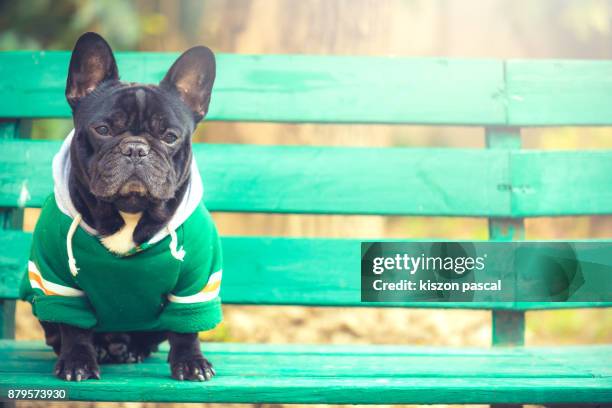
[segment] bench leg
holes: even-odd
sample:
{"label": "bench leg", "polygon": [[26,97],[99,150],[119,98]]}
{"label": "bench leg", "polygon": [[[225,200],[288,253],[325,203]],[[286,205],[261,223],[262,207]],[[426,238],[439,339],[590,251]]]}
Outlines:
{"label": "bench leg", "polygon": [[492,310],[492,340],[493,346],[524,346],[525,317],[525,311],[505,310]]}
{"label": "bench leg", "polygon": [[0,339],[13,339],[15,336],[15,312],[16,302],[13,300],[0,300]]}
{"label": "bench leg", "polygon": [[[0,339],[13,339],[15,336],[15,312],[16,302],[13,300],[0,300]],[[3,211],[0,215],[0,229],[21,229],[23,224],[23,210],[13,210],[11,211]],[[20,127],[22,121],[2,121],[0,124],[0,139],[15,138],[19,137],[21,131],[25,130]],[[8,401],[0,401],[0,408],[16,408],[16,401],[6,400]]]}

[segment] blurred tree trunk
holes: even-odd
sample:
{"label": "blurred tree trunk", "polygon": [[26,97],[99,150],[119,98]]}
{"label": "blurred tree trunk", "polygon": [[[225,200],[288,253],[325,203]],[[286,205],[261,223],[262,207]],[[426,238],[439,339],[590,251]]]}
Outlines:
{"label": "blurred tree trunk", "polygon": [[[215,48],[224,52],[247,53],[255,49],[259,53],[289,53],[355,55],[371,55],[386,51],[392,34],[388,22],[393,20],[394,3],[371,0],[331,1],[321,0],[288,1],[278,0],[210,0],[206,5],[202,22],[203,34]],[[252,124],[247,123],[209,123],[204,126],[203,140],[215,142],[318,145],[389,145],[390,127],[377,126]],[[384,217],[289,216],[273,217],[258,215],[243,217],[232,215],[218,217],[222,229],[235,233],[263,233],[273,235],[286,234],[300,236],[364,236],[384,236]],[[212,27],[205,15],[216,15],[218,23]]]}

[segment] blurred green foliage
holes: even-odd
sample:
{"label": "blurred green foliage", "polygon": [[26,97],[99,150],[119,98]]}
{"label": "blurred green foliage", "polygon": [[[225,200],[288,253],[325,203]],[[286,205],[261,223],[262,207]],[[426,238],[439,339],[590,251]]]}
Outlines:
{"label": "blurred green foliage", "polygon": [[76,38],[85,31],[95,31],[100,33],[104,36],[118,49],[130,49],[137,45],[141,37],[141,24],[138,11],[133,2],[122,0],[107,0],[103,1],[85,0],[45,0],[23,1],[1,0],[0,5],[0,50],[23,49],[71,49]]}
{"label": "blurred green foliage", "polygon": [[[0,5],[0,50],[29,49],[62,50],[71,49],[79,35],[87,31],[96,31],[106,37],[115,49],[136,49],[142,36],[142,20],[134,3],[123,0],[107,0],[103,1],[85,0],[45,0],[19,1],[1,0]],[[34,138],[62,140],[72,128],[72,121],[63,119],[52,120],[36,120],[32,122],[31,136]]]}

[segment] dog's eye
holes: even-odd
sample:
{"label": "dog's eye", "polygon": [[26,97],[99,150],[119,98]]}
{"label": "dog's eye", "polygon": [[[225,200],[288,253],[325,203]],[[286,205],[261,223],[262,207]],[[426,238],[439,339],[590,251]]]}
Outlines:
{"label": "dog's eye", "polygon": [[110,130],[109,127],[103,125],[95,128],[95,131],[100,135],[105,136],[110,134]]}
{"label": "dog's eye", "polygon": [[176,142],[178,138],[178,136],[173,132],[167,132],[162,138],[163,141],[168,144],[172,144]]}

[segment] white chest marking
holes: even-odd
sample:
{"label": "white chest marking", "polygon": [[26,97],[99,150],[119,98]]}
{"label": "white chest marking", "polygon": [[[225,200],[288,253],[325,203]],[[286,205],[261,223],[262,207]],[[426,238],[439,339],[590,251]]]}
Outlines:
{"label": "white chest marking", "polygon": [[128,252],[134,248],[135,244],[133,240],[133,233],[143,213],[128,213],[120,212],[120,214],[126,224],[118,231],[112,235],[102,238],[101,241],[104,246],[112,252],[119,254],[123,254]]}

